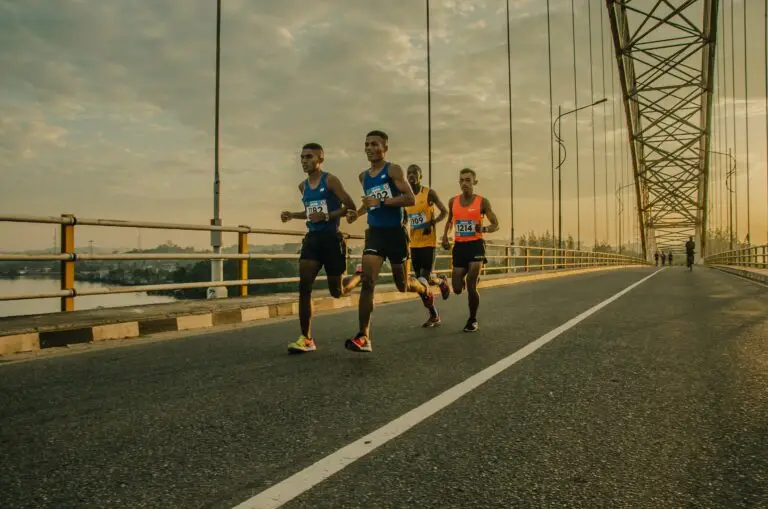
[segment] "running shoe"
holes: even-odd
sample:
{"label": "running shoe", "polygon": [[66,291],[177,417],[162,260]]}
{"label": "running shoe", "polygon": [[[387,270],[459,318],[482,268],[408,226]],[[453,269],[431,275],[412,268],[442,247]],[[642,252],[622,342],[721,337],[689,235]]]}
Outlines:
{"label": "running shoe", "polygon": [[443,300],[447,300],[450,296],[451,290],[446,277],[442,276],[439,279],[439,286],[441,294]]}
{"label": "running shoe", "polygon": [[362,333],[358,333],[354,338],[346,340],[345,344],[345,348],[352,351],[359,352],[372,352],[372,346],[371,342],[366,335]]}
{"label": "running shoe", "polygon": [[431,317],[421,326],[425,328],[430,328],[435,327],[441,325],[441,319],[438,313],[433,316],[429,316]]}
{"label": "running shoe", "polygon": [[463,330],[465,332],[475,332],[479,330],[479,325],[477,320],[472,318],[469,318]]}
{"label": "running shoe", "polygon": [[302,353],[314,351],[316,350],[316,346],[314,340],[306,337],[303,334],[299,336],[298,340],[288,345],[288,349],[289,353]]}

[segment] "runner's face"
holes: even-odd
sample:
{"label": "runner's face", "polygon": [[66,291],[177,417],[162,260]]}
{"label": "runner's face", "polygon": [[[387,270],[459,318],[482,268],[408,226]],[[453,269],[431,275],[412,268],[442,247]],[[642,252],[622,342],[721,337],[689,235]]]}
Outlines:
{"label": "runner's face", "polygon": [[365,151],[367,158],[370,162],[377,162],[383,159],[387,148],[382,138],[375,136],[366,137],[365,144]]}
{"label": "runner's face", "polygon": [[320,163],[320,156],[318,151],[311,149],[304,149],[301,153],[301,161],[302,167],[305,173],[311,173],[319,167]]}
{"label": "runner's face", "polygon": [[470,193],[470,195],[473,191],[473,188],[476,182],[474,176],[470,173],[461,173],[459,181],[460,186],[463,192]]}
{"label": "runner's face", "polygon": [[407,170],[407,178],[411,186],[420,185],[421,181],[420,171],[418,167],[414,165],[415,166],[410,166]]}

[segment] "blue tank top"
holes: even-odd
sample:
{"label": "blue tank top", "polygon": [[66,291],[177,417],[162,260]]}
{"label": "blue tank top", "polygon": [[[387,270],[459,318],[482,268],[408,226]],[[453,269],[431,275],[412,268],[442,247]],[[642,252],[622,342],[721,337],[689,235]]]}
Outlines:
{"label": "blue tank top", "polygon": [[[311,213],[318,212],[330,213],[340,208],[341,203],[337,196],[327,187],[327,172],[322,172],[320,181],[316,188],[312,189],[309,182],[309,179],[305,180],[302,199],[308,219]],[[337,231],[339,228],[340,218],[314,223],[307,220],[307,227],[310,232],[325,231]]]}
{"label": "blue tank top", "polygon": [[[371,177],[368,171],[364,172],[363,188],[366,196],[375,196],[381,199],[398,196],[402,194],[397,188],[388,173],[389,167],[388,161],[377,176]],[[383,228],[389,228],[403,226],[404,208],[400,207],[378,206],[369,210],[367,214],[368,218],[367,220],[370,227]]]}

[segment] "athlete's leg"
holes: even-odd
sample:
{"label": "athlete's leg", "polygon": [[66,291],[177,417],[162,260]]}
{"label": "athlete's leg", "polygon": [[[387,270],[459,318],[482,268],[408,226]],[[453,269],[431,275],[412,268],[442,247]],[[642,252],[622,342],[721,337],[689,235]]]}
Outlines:
{"label": "athlete's leg", "polygon": [[466,281],[467,286],[470,320],[476,321],[476,317],[480,302],[480,298],[477,286],[483,263],[480,261],[474,261],[469,263]]}
{"label": "athlete's leg", "polygon": [[372,254],[363,254],[362,260],[363,272],[361,280],[362,284],[359,302],[359,332],[369,337],[371,316],[374,308],[374,294],[375,286],[384,258],[378,255]]}
{"label": "athlete's leg", "polygon": [[300,279],[299,286],[299,317],[301,332],[307,338],[311,338],[312,303],[311,298],[313,284],[321,267],[321,263],[315,260],[301,259],[299,262],[299,275]]}
{"label": "athlete's leg", "polygon": [[466,274],[467,276],[468,269],[463,267],[458,267],[454,266],[452,273],[452,284],[454,293],[457,295],[461,294],[464,288]]}

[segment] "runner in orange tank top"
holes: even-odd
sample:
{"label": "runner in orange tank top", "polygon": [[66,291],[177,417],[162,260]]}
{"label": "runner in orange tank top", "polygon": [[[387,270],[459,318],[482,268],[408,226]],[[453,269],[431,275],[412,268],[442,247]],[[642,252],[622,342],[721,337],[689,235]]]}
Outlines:
{"label": "runner in orange tank top", "polygon": [[[454,233],[452,285],[455,294],[460,294],[466,284],[468,294],[469,318],[464,328],[464,332],[474,332],[478,330],[477,312],[480,301],[477,285],[482,265],[486,263],[484,233],[491,233],[499,230],[498,219],[488,199],[474,193],[474,186],[478,183],[475,171],[469,168],[465,168],[460,171],[459,183],[462,193],[450,199],[448,207],[449,213],[442,240],[443,249],[450,249],[448,233],[453,225]],[[487,217],[490,222],[488,226],[482,226],[483,217]]]}

